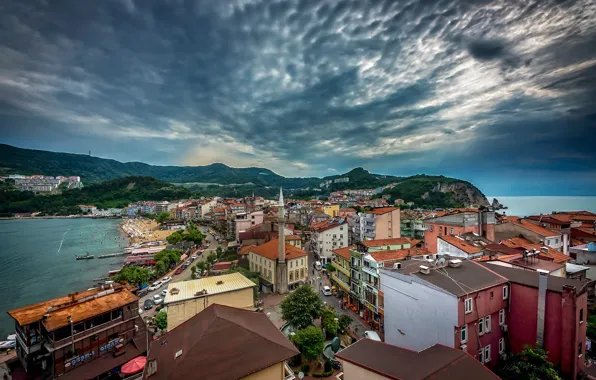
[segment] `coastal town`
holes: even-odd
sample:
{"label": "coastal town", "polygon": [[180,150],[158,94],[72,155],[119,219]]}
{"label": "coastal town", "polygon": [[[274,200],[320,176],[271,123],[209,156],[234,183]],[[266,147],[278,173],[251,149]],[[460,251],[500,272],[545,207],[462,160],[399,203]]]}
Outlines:
{"label": "coastal town", "polygon": [[97,260],[115,256],[122,259],[120,268],[109,271],[92,287],[8,311],[16,331],[5,341],[0,370],[8,379],[179,379],[199,372],[204,379],[260,378],[273,379],[316,378],[342,379],[379,378],[405,379],[450,378],[497,379],[512,362],[532,353],[540,356],[565,379],[596,378],[596,366],[592,367],[592,333],[596,255],[596,214],[585,211],[554,211],[548,215],[511,216],[499,202],[465,208],[427,210],[397,199],[373,197],[377,190],[335,190],[327,200],[285,198],[282,189],[274,200],[253,195],[240,198],[209,197],[135,202],[122,209],[100,210],[93,205],[79,205],[81,212],[89,217],[121,217],[119,227],[131,244],[121,252],[104,255],[87,254],[76,259]]}

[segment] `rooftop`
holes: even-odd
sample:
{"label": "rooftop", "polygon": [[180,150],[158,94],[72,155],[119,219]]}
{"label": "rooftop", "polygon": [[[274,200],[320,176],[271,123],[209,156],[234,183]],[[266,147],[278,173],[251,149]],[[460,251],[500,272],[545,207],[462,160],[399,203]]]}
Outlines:
{"label": "rooftop", "polygon": [[[523,237],[516,237],[514,238],[508,239],[501,241],[501,244],[506,246],[510,248],[522,248],[526,250],[539,250],[542,258],[548,259],[553,261],[556,263],[564,263],[568,261],[569,257],[557,250],[552,248],[543,246],[539,244],[534,243],[528,240]],[[541,249],[546,249],[546,253]]]}
{"label": "rooftop", "polygon": [[332,251],[334,253],[342,257],[347,260],[350,260],[351,258],[349,251],[353,249],[356,249],[356,246],[352,245],[352,246],[345,247],[336,249]]}
{"label": "rooftop", "polygon": [[100,290],[102,288],[97,288],[83,292],[70,295],[8,311],[8,314],[12,317],[22,326],[41,320],[44,315],[48,315],[43,322],[47,330],[51,331],[69,324],[68,317],[70,315],[73,322],[79,322],[96,316],[111,310],[117,309],[133,302],[138,301],[138,297],[133,294],[128,290],[117,284],[113,289]]}
{"label": "rooftop", "polygon": [[[235,291],[256,286],[253,282],[240,273],[231,273],[226,275],[206,277],[196,280],[178,282],[169,284],[164,302],[166,304],[217,294]],[[179,290],[176,293],[175,289]]]}
{"label": "rooftop", "polygon": [[413,257],[417,256],[421,256],[431,254],[426,248],[410,248],[412,249],[389,250],[383,251],[369,252],[368,254],[377,262],[381,262],[395,260],[400,260],[404,259],[409,256]]}
{"label": "rooftop", "polygon": [[311,228],[316,232],[322,232],[339,226],[343,224],[336,220],[332,219],[328,220],[327,220],[320,222],[315,222],[311,224]]}
{"label": "rooftop", "polygon": [[449,244],[463,251],[468,254],[474,254],[479,253],[483,251],[483,249],[469,243],[465,240],[459,237],[450,235],[443,235],[438,237],[443,240]]}
{"label": "rooftop", "polygon": [[365,211],[366,214],[383,215],[390,212],[397,210],[399,210],[399,208],[393,207],[382,207],[380,208],[375,208],[369,211]]}
{"label": "rooftop", "polygon": [[368,240],[364,240],[361,242],[366,248],[385,246],[394,245],[398,245],[411,244],[410,240],[406,238],[391,238],[389,239]]}
{"label": "rooftop", "polygon": [[255,245],[247,245],[249,246],[244,246],[239,249],[239,255],[247,255],[249,254],[251,249],[257,246]]}
{"label": "rooftop", "polygon": [[[276,238],[261,245],[252,247],[249,251],[272,260],[276,260],[279,256],[278,257],[279,250],[278,246],[279,242]],[[307,256],[307,252],[290,244],[285,243],[285,259],[293,259],[298,257]]]}
{"label": "rooftop", "polygon": [[556,232],[547,228],[533,223],[527,220],[519,218],[515,219],[512,218],[507,220],[507,222],[520,226],[541,236],[546,237],[556,236],[560,235],[560,232]]}
{"label": "rooftop", "polygon": [[294,235],[286,235],[285,238],[286,241],[292,241],[301,240],[300,236]]}
{"label": "rooftop", "polygon": [[[494,264],[490,262],[480,263],[479,264],[504,277],[511,282],[535,288],[538,288],[539,277],[540,275],[538,272],[506,267]],[[575,287],[578,295],[583,293],[593,281],[587,280],[578,280],[549,275],[547,285],[547,290],[555,292],[562,293],[564,285]]]}
{"label": "rooftop", "polygon": [[417,352],[369,339],[362,339],[336,354],[337,358],[391,379],[408,380],[417,380],[428,379],[443,380],[460,379],[493,380],[500,379],[497,376],[467,353],[459,350],[436,344],[420,352]]}
{"label": "rooftop", "polygon": [[195,379],[199,373],[201,378],[215,380],[240,379],[286,360],[300,353],[272,323],[265,314],[219,305],[213,304],[163,336],[152,342],[148,356],[148,362],[155,360],[157,372],[149,377],[147,371],[149,365],[145,367],[144,379],[157,380],[163,379],[172,380]]}

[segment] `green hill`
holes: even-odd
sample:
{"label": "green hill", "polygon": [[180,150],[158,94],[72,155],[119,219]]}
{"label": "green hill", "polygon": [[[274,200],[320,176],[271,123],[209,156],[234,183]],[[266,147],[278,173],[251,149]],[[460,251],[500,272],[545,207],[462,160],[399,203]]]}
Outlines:
{"label": "green hill", "polygon": [[132,176],[90,185],[81,189],[66,190],[62,194],[50,195],[35,195],[31,192],[23,192],[11,189],[6,186],[0,188],[0,214],[7,215],[15,213],[40,212],[53,215],[65,215],[79,213],[78,204],[90,204],[102,209],[113,208],[122,208],[135,201],[156,201],[191,198],[192,194],[188,189],[149,177],[142,177]]}

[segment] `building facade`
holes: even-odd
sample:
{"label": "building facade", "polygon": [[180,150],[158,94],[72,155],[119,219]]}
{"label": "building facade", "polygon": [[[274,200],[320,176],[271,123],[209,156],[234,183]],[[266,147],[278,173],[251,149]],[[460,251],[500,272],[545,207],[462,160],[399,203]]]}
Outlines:
{"label": "building facade", "polygon": [[460,213],[450,214],[439,217],[424,220],[426,228],[424,232],[424,240],[426,248],[432,253],[438,253],[437,240],[438,237],[446,235],[459,235],[470,232],[476,233],[480,236],[485,238],[491,241],[495,241],[495,217],[494,212],[458,212]]}
{"label": "building facade", "polygon": [[380,239],[399,238],[401,234],[400,209],[393,207],[381,207],[360,213],[358,220],[357,229],[358,240],[373,240]]}
{"label": "building facade", "polygon": [[333,254],[332,251],[336,249],[348,246],[349,236],[349,226],[345,220],[341,220],[331,219],[332,220],[313,224],[312,227],[310,245],[311,250],[315,255],[316,259],[320,261],[324,264],[331,262]]}

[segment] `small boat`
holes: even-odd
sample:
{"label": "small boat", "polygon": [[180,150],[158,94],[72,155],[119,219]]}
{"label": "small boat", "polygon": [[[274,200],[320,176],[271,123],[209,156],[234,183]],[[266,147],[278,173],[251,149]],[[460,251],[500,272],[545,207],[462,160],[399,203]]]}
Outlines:
{"label": "small boat", "polygon": [[16,344],[16,341],[14,340],[11,340],[7,341],[0,341],[0,349],[4,350],[5,349],[10,349],[15,348]]}
{"label": "small boat", "polygon": [[78,255],[76,256],[76,260],[86,260],[93,259],[96,257],[93,255],[89,255],[88,253],[85,255]]}

